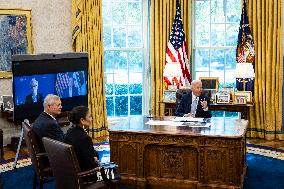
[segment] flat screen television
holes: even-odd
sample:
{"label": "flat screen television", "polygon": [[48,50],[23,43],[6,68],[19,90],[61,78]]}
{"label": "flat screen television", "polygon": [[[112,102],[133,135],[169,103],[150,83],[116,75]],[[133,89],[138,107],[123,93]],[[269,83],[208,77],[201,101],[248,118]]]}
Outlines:
{"label": "flat screen television", "polygon": [[49,94],[54,94],[60,96],[62,103],[62,112],[69,111],[75,106],[82,105],[88,106],[88,53],[65,53],[63,54],[50,54],[28,55],[16,55],[12,56],[13,89],[13,96],[14,106],[13,117],[14,121],[21,121],[25,119],[34,120],[43,110],[43,99]]}

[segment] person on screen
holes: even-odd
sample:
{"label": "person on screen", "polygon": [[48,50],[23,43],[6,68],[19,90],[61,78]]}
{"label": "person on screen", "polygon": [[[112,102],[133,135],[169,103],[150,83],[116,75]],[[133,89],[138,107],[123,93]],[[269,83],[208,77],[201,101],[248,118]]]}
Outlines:
{"label": "person on screen", "polygon": [[175,111],[176,116],[178,116],[183,117],[181,116],[187,117],[191,116],[192,117],[198,117],[209,118],[211,117],[211,113],[208,106],[210,101],[210,99],[206,96],[202,95],[202,82],[199,80],[193,80],[191,84],[191,91],[187,94],[183,95],[183,96],[180,103],[177,108],[176,113]]}
{"label": "person on screen", "polygon": [[63,97],[69,97],[78,96],[78,89],[75,85],[75,81],[73,77],[73,73],[71,77],[69,74],[68,80],[68,84],[67,88],[63,91]]}
{"label": "person on screen", "polygon": [[[69,120],[72,124],[72,126],[67,132],[65,137],[64,142],[73,146],[78,159],[79,165],[82,171],[90,170],[91,169],[99,166],[99,157],[98,152],[94,150],[92,139],[84,130],[84,128],[90,128],[92,122],[92,118],[90,112],[88,108],[84,106],[77,106],[72,109],[69,116]],[[96,180],[95,176],[92,177],[94,178],[88,178],[88,180]]]}
{"label": "person on screen", "polygon": [[87,86],[84,73],[83,71],[78,71],[80,72],[74,72],[73,75],[74,85],[78,90],[78,95],[86,95],[87,93]]}
{"label": "person on screen", "polygon": [[55,140],[62,141],[63,141],[64,137],[63,131],[61,129],[56,119],[56,118],[61,112],[62,107],[60,97],[56,96],[58,95],[49,94],[45,97],[43,105],[44,106],[44,110],[38,117],[35,121],[32,128],[39,138],[40,140],[44,137],[48,137]]}
{"label": "person on screen", "polygon": [[25,99],[25,104],[40,103],[44,102],[43,101],[43,95],[40,93],[38,93],[38,81],[34,78],[32,78],[30,82],[30,84],[31,94],[27,95]]}

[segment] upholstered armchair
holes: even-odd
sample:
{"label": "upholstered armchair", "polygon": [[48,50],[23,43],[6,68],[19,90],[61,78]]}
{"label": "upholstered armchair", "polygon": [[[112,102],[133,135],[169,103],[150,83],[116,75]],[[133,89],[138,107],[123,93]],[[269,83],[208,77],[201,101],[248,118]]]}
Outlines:
{"label": "upholstered armchair", "polygon": [[33,188],[35,189],[37,185],[37,176],[39,179],[40,189],[42,189],[45,181],[48,181],[48,178],[53,176],[51,167],[50,166],[48,160],[47,154],[46,154],[42,143],[34,132],[29,124],[25,122],[22,122],[23,132],[24,130],[24,136],[26,143],[31,159],[35,171],[34,173]]}
{"label": "upholstered armchair", "polygon": [[92,175],[96,174],[100,169],[99,167],[86,171],[81,171],[79,165],[73,146],[68,144],[44,137],[43,140],[44,146],[48,155],[49,160],[54,174],[55,180],[55,185],[57,189],[67,189],[65,188],[72,189],[100,189],[117,188],[119,185],[119,179],[110,180],[104,177],[105,173],[101,171],[102,176],[104,179],[104,181],[99,181],[91,183],[84,183],[82,178]]}

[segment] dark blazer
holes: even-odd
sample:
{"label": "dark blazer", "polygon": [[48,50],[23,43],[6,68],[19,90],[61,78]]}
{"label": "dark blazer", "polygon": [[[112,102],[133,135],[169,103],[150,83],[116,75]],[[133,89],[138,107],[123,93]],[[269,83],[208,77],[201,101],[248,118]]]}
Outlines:
{"label": "dark blazer", "polygon": [[98,167],[98,163],[94,161],[94,157],[95,157],[99,158],[98,153],[99,152],[95,151],[91,137],[87,135],[87,134],[82,127],[76,126],[74,126],[68,130],[65,137],[64,142],[73,146],[79,163],[82,172],[93,168]]}
{"label": "dark blazer", "polygon": [[[176,110],[175,115],[180,117],[185,116],[183,115],[191,112],[192,97],[192,93],[191,91],[187,94],[183,95],[181,101]],[[207,101],[208,107],[209,108],[210,99],[208,97],[201,94],[201,96],[199,96],[199,100],[198,103],[195,117],[211,118],[210,117],[212,116],[210,110],[206,111],[203,110],[201,104],[201,100],[205,99]]]}
{"label": "dark blazer", "polygon": [[[34,103],[32,98],[32,94],[30,94],[26,96],[25,100],[25,104],[30,104]],[[40,93],[38,93],[37,96],[37,102],[35,103],[43,103],[43,95]]]}
{"label": "dark blazer", "polygon": [[64,137],[63,130],[62,132],[61,128],[56,120],[54,120],[51,116],[44,112],[42,112],[35,121],[32,128],[38,136],[41,141],[43,137],[47,137],[55,140],[62,141],[63,141]]}

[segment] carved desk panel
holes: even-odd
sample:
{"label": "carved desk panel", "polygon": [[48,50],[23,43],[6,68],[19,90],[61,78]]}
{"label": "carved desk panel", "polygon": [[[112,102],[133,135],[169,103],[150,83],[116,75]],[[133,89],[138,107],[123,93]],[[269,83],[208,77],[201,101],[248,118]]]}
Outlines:
{"label": "carved desk panel", "polygon": [[[212,119],[212,124],[211,128],[194,128],[186,126],[152,126],[144,124],[149,120],[146,118],[138,117],[124,121],[118,125],[111,126],[109,129],[110,135],[110,143],[111,161],[116,162],[119,166],[119,171],[122,176],[122,184],[132,185],[138,188],[145,188],[148,184],[153,188],[217,188],[242,188],[246,168],[245,155],[245,146],[246,140],[245,135],[248,122],[244,120],[217,118]],[[154,119],[170,119],[168,117]]]}

